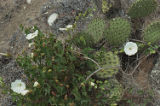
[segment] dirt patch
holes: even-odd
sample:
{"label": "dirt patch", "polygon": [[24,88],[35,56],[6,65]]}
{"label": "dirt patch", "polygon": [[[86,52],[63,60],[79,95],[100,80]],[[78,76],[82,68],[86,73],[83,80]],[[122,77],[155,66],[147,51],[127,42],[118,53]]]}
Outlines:
{"label": "dirt patch", "polygon": [[0,39],[0,51],[2,52],[6,52],[8,47],[8,43],[9,43],[11,36],[12,38],[13,33],[15,33],[21,24],[26,26],[31,26],[36,25],[41,26],[42,30],[45,29],[46,32],[47,26],[47,25],[43,23],[44,24],[40,24],[40,22],[38,20],[41,14],[40,15],[41,8],[47,0],[40,0],[42,1],[36,0],[32,0],[32,4],[28,5],[24,0],[20,1],[18,1],[18,0],[14,2],[9,0],[4,0],[4,2],[1,2],[1,3],[0,7],[4,9],[0,10],[2,11],[0,15],[0,34],[1,32]]}

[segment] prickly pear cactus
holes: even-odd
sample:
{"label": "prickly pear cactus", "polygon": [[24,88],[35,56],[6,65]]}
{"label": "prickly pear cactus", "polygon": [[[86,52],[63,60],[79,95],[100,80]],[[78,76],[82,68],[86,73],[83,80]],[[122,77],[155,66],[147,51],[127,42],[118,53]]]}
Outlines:
{"label": "prickly pear cactus", "polygon": [[152,12],[156,10],[156,8],[158,5],[157,6],[157,1],[155,0],[136,0],[131,6],[128,11],[128,15],[132,18],[139,18],[147,16],[152,13]]}
{"label": "prickly pear cactus", "polygon": [[90,35],[84,32],[80,32],[78,33],[77,33],[75,37],[72,39],[72,43],[78,47],[82,49],[84,48],[91,47],[92,47],[94,43],[93,42],[92,36],[91,38]]}
{"label": "prickly pear cactus", "polygon": [[97,19],[93,19],[88,25],[87,30],[86,32],[91,35],[92,39],[93,37],[93,42],[96,43],[102,39],[104,30],[105,28],[105,21],[103,19],[95,18]]}
{"label": "prickly pear cactus", "polygon": [[108,68],[101,70],[100,71],[96,73],[96,76],[101,79],[104,79],[109,78],[116,74],[119,70],[119,68],[120,64],[119,59],[117,55],[111,52],[107,52],[107,53],[103,51],[98,51],[97,53],[96,51],[95,57],[97,61],[101,66],[102,67],[106,68],[104,67],[111,67],[109,68]]}
{"label": "prickly pear cactus", "polygon": [[130,23],[126,20],[122,18],[118,18],[120,17],[112,19],[109,23],[109,27],[105,30],[104,34],[107,41],[111,46],[119,47],[119,46],[124,44],[129,36],[130,36],[131,31],[131,27]]}
{"label": "prickly pear cactus", "polygon": [[149,25],[145,28],[143,33],[144,41],[153,43],[153,44],[158,42],[159,40],[160,42],[160,21],[155,21],[157,22],[154,22]]}

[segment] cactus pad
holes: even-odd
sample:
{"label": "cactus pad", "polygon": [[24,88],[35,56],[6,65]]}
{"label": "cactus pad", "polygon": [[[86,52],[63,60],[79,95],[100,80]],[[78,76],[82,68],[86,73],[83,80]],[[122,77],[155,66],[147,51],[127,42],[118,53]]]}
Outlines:
{"label": "cactus pad", "polygon": [[87,30],[86,32],[91,35],[91,36],[93,39],[94,43],[96,43],[102,39],[104,30],[105,28],[105,21],[103,19],[95,18],[97,19],[93,19],[88,25]]}
{"label": "cactus pad", "polygon": [[159,5],[157,5],[157,1],[155,0],[136,0],[129,9],[128,11],[128,15],[132,18],[139,18],[147,16],[150,14],[155,10],[157,9],[155,8]]}
{"label": "cactus pad", "polygon": [[[101,66],[101,67],[105,68],[106,66],[106,69],[100,70],[100,71],[96,73],[96,76],[101,79],[104,79],[109,78],[116,74],[119,70],[119,69],[118,65],[119,67],[120,65],[119,59],[117,55],[111,52],[107,52],[107,53],[102,51],[98,51],[97,53],[96,51],[95,57],[97,61]],[[108,67],[110,68],[107,68]]]}
{"label": "cactus pad", "polygon": [[116,18],[112,19],[109,23],[109,27],[105,30],[104,34],[107,41],[111,46],[119,47],[121,45],[125,43],[131,32],[131,27],[130,23],[126,20],[122,18]]}
{"label": "cactus pad", "polygon": [[144,41],[153,43],[153,44],[158,42],[159,40],[160,42],[160,21],[155,21],[157,22],[154,22],[147,26],[144,30],[143,37],[144,37]]}

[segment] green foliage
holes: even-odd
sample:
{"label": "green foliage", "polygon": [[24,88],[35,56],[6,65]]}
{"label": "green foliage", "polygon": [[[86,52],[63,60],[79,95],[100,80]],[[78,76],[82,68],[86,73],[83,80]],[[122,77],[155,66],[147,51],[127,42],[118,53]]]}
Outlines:
{"label": "green foliage", "polygon": [[[18,57],[17,61],[24,70],[25,74],[30,82],[27,84],[27,88],[30,92],[27,95],[23,96],[19,94],[12,92],[12,96],[14,101],[18,101],[16,103],[21,106],[24,105],[29,106],[33,106],[38,104],[38,106],[58,105],[67,106],[87,106],[85,105],[93,106],[93,102],[96,104],[104,105],[107,103],[113,103],[111,102],[105,102],[111,99],[116,102],[118,96],[114,94],[111,88],[106,89],[102,87],[108,87],[112,82],[108,81],[107,84],[101,81],[97,82],[96,80],[91,78],[86,82],[86,77],[96,69],[96,65],[92,61],[88,60],[82,55],[75,52],[74,51],[71,44],[67,41],[62,44],[61,41],[58,41],[55,35],[44,35],[39,29],[35,27],[36,28],[28,30],[28,33],[33,32],[36,30],[39,30],[39,34],[31,41],[34,41],[34,47],[31,52],[35,55],[31,56],[26,52],[23,53],[23,55]],[[40,84],[36,87],[33,86],[36,81]],[[104,60],[102,55],[102,59],[99,57],[100,60]],[[110,96],[104,96],[109,94],[110,92]],[[116,55],[114,59],[117,59]],[[91,80],[93,84],[91,86]]]}
{"label": "green foliage", "polygon": [[123,91],[123,87],[122,86],[117,80],[113,78],[114,79],[106,80],[105,81],[104,86],[105,90],[108,90],[108,93],[104,95],[108,98],[110,99],[106,99],[107,103],[111,105],[116,104],[116,102],[120,101],[123,95],[122,96]]}
{"label": "green foliage", "polygon": [[102,0],[102,12],[105,13],[109,11],[109,9],[113,6],[106,1],[107,0]]}
{"label": "green foliage", "polygon": [[84,18],[88,15],[92,13],[93,10],[90,8],[88,8],[84,13],[80,13],[75,17],[75,21],[73,25],[73,28],[76,28],[77,26],[77,21]]}
{"label": "green foliage", "polygon": [[[121,84],[114,78],[112,79],[111,79],[103,81],[98,80],[94,81],[94,85],[92,85],[94,89],[94,92],[98,92],[100,93],[96,96],[97,95],[93,95],[97,101],[94,101],[92,102],[97,102],[93,104],[97,106],[99,106],[109,105],[110,106],[117,106],[117,102],[120,101],[120,100],[123,95],[122,96],[123,92],[123,88]],[[102,100],[100,101],[97,100]],[[102,95],[99,95],[100,94]]]}
{"label": "green foliage", "polygon": [[160,21],[155,21],[157,22],[154,22],[150,24],[145,28],[143,33],[144,41],[149,42],[151,42],[151,44],[159,43],[157,42],[160,41]]}
{"label": "green foliage", "polygon": [[72,40],[71,38],[72,43],[78,47],[82,49],[90,47],[94,47],[93,46],[94,43],[92,38],[89,34],[82,32],[78,33],[77,33],[75,37],[74,36]]}
{"label": "green foliage", "polygon": [[0,87],[4,85],[2,77],[0,77]]}
{"label": "green foliage", "polygon": [[131,27],[130,23],[126,20],[122,18],[121,18],[117,17],[119,18],[115,18],[111,20],[110,19],[109,26],[105,31],[104,34],[106,39],[108,43],[112,46],[118,47],[124,44],[129,36],[131,32]]}
{"label": "green foliage", "polygon": [[[99,63],[102,68],[105,68],[107,69],[103,69],[96,73],[96,76],[99,78],[104,79],[109,78],[116,74],[119,70],[120,63],[119,59],[117,55],[111,52],[107,52],[107,53],[103,51],[100,51],[96,52],[95,56],[95,60]],[[108,68],[105,67],[110,67]]]}
{"label": "green foliage", "polygon": [[103,19],[97,18],[95,19],[93,19],[88,25],[86,32],[93,38],[93,42],[96,43],[100,41],[103,37],[103,33],[105,28],[105,21]]}
{"label": "green foliage", "polygon": [[156,10],[156,8],[158,5],[156,0],[136,0],[129,9],[128,11],[128,15],[132,18],[139,18],[147,16],[152,13],[152,12]]}

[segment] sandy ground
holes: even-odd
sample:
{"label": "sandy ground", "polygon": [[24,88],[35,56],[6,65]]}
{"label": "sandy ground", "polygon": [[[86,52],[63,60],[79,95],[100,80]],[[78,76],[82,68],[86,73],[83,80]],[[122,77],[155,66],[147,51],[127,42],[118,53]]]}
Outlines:
{"label": "sandy ground", "polygon": [[[32,3],[30,4],[28,4],[23,0],[22,1],[2,0],[2,2],[0,2],[0,9],[1,13],[0,11],[0,52],[6,52],[8,47],[9,42],[12,36],[17,30],[21,24],[25,26],[25,27],[27,26],[40,25],[40,22],[38,20],[41,14],[40,14],[42,6],[48,1],[46,0],[32,0]],[[45,29],[49,29],[46,23],[41,24],[41,26]]]}

